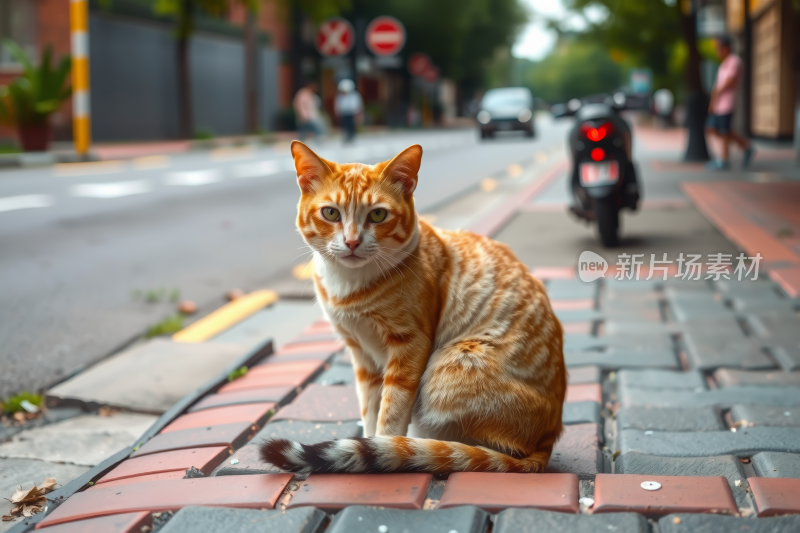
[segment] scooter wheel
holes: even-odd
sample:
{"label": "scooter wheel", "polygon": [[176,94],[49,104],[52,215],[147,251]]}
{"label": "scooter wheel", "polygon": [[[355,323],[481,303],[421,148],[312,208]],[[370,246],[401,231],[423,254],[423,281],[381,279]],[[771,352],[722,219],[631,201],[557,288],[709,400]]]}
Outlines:
{"label": "scooter wheel", "polygon": [[612,198],[604,198],[596,201],[595,207],[599,233],[604,247],[614,247],[618,245],[619,241],[618,233],[619,227],[619,210]]}

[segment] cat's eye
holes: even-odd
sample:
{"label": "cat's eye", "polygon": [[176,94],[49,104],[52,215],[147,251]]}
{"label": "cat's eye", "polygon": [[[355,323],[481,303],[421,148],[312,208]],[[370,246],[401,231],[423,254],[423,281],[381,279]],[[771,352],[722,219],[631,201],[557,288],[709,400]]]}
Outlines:
{"label": "cat's eye", "polygon": [[387,209],[379,208],[374,210],[369,213],[369,220],[374,223],[379,223],[385,220],[387,216]]}
{"label": "cat's eye", "polygon": [[340,220],[340,214],[338,210],[334,208],[330,207],[325,207],[321,209],[323,217],[327,220],[334,222]]}

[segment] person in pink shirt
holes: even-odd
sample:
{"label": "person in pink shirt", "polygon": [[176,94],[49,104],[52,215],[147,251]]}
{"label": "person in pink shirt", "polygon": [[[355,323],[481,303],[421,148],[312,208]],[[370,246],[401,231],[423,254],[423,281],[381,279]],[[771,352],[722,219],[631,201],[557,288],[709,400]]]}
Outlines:
{"label": "person in pink shirt", "polygon": [[742,77],[743,65],[740,57],[732,53],[730,37],[725,36],[717,38],[717,53],[722,61],[717,71],[715,83],[710,96],[709,113],[706,125],[706,134],[719,136],[722,142],[722,151],[721,158],[710,162],[708,168],[720,170],[729,168],[729,146],[731,141],[735,142],[744,152],[742,167],[748,168],[753,154],[753,149],[749,140],[743,138],[731,129],[731,123],[737,94]]}

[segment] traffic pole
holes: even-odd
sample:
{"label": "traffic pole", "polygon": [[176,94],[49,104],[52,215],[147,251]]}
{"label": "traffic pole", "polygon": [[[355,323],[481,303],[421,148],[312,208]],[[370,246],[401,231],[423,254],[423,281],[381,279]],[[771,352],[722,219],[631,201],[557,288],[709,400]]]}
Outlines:
{"label": "traffic pole", "polygon": [[83,158],[87,158],[91,141],[90,120],[90,99],[88,23],[88,0],[70,0],[70,18],[72,61],[73,119],[73,133],[75,150]]}

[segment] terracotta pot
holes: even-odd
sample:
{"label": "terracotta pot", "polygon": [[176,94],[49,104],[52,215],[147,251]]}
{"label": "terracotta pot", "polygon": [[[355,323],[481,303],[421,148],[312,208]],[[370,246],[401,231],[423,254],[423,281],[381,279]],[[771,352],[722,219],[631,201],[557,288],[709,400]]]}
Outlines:
{"label": "terracotta pot", "polygon": [[42,124],[18,126],[18,133],[23,151],[46,151],[49,145],[51,134],[51,129],[50,124]]}

